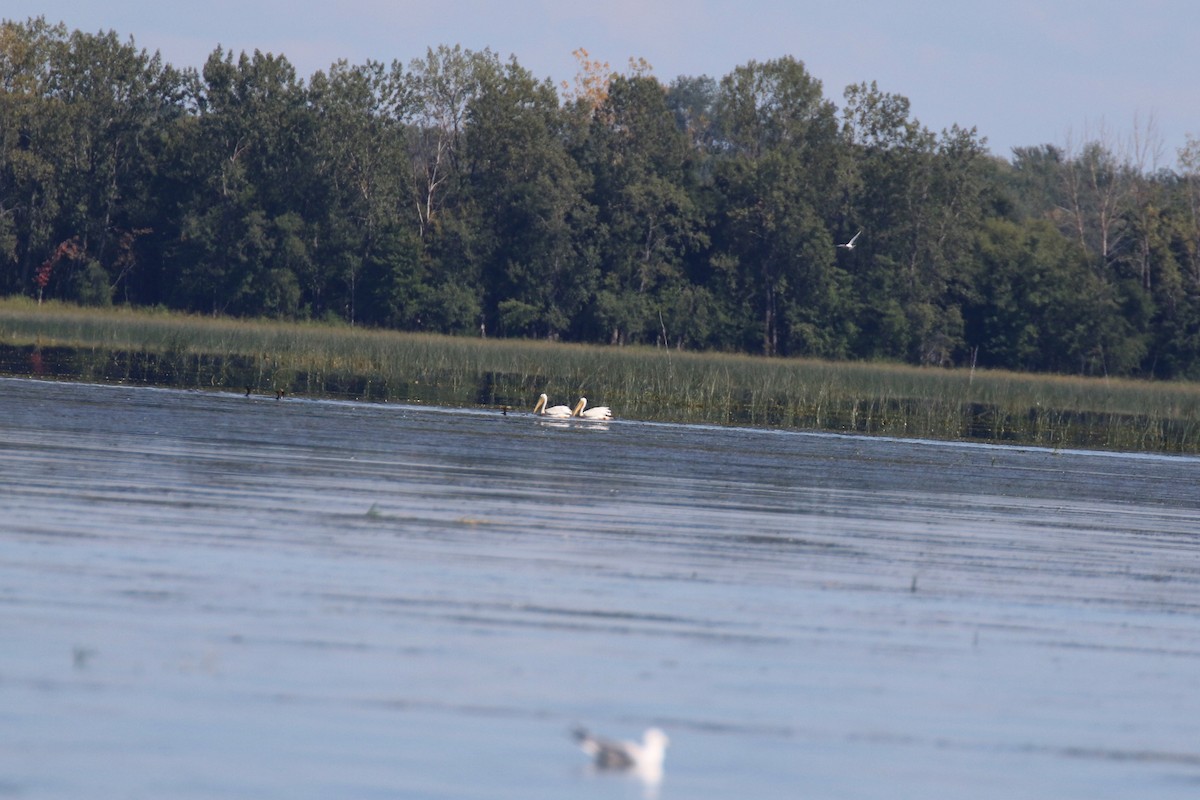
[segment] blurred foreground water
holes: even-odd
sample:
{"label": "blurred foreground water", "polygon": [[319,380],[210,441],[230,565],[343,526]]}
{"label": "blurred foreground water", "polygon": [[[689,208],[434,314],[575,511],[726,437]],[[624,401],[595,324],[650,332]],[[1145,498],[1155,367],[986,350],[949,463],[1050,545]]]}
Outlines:
{"label": "blurred foreground water", "polygon": [[[1200,791],[1200,459],[1042,450],[631,422],[556,425],[512,414],[0,379],[0,798],[1090,798],[1195,798]],[[592,771],[568,735],[576,724],[627,739],[656,724],[672,737],[661,785]]]}

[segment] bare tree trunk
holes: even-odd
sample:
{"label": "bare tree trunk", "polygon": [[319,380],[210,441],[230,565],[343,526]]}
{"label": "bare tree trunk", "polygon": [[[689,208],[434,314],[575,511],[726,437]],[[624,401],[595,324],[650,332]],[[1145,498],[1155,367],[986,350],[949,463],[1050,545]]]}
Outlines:
{"label": "bare tree trunk", "polygon": [[1189,135],[1185,146],[1178,151],[1179,165],[1187,185],[1192,226],[1191,232],[1192,246],[1189,250],[1190,268],[1190,277],[1196,286],[1200,288],[1200,138]]}
{"label": "bare tree trunk", "polygon": [[[1116,256],[1125,234],[1122,227],[1131,189],[1131,175],[1134,171],[1127,143],[1113,140],[1102,124],[1095,139],[1084,142],[1080,150],[1076,150],[1068,139],[1063,177],[1074,229],[1084,250],[1099,256],[1099,267],[1108,267]],[[1095,236],[1095,247],[1089,245],[1089,234]]]}

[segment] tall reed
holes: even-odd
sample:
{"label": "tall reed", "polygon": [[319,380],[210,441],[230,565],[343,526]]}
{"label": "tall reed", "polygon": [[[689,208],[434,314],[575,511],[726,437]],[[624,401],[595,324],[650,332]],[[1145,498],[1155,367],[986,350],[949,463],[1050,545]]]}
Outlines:
{"label": "tall reed", "polygon": [[649,348],[615,348],[517,340],[486,340],[368,330],[341,326],[239,320],[121,309],[101,310],[9,300],[0,302],[0,344],[7,345],[8,374],[58,374],[70,378],[311,395],[388,402],[527,408],[543,390],[556,402],[568,403],[585,394],[591,404],[612,405],[620,417],[650,420],[798,428],[949,439],[1200,453],[1200,387],[1190,384],[920,368],[876,363],[845,363],[682,352]]}

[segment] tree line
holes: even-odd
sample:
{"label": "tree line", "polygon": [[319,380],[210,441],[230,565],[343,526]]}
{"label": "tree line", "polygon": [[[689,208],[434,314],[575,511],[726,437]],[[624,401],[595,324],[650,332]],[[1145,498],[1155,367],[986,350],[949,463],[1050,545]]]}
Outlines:
{"label": "tree line", "polygon": [[[403,330],[712,350],[1091,374],[1200,378],[1200,141],[1190,138],[1174,169],[1158,169],[1153,136],[1018,148],[1008,160],[992,155],[976,129],[929,130],[911,115],[908,99],[863,82],[846,88],[839,108],[800,61],[791,57],[740,65],[721,78],[681,76],[664,86],[641,61],[618,73],[581,52],[575,84],[558,86],[493,53],[440,45],[408,63],[338,63],[303,80],[284,56],[213,51],[201,69],[179,69],[112,33],[87,34],[38,19],[0,24],[0,292],[97,304],[125,303],[209,313],[331,320]],[[837,248],[861,230],[855,248]]]}

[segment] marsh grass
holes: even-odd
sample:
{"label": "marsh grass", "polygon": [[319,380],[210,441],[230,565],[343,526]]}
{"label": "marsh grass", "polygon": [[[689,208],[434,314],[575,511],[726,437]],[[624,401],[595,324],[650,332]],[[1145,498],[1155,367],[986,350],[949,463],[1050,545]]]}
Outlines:
{"label": "marsh grass", "polygon": [[613,348],[513,340],[485,340],[379,331],[324,325],[237,320],[121,309],[101,310],[7,299],[0,302],[0,344],[6,345],[4,372],[76,379],[344,398],[370,401],[529,409],[538,393],[546,391],[554,402],[568,403],[585,394],[592,405],[611,405],[621,418],[794,428],[933,438],[1149,451],[1200,452],[1200,388],[1194,384],[1029,375],[1001,372],[933,369],[870,363],[843,363],[680,352],[648,348]]}

